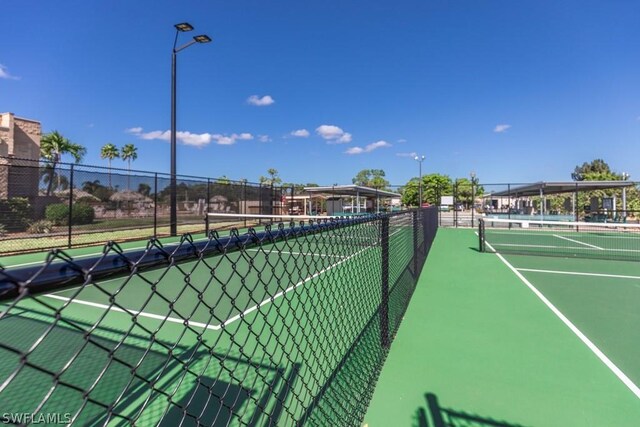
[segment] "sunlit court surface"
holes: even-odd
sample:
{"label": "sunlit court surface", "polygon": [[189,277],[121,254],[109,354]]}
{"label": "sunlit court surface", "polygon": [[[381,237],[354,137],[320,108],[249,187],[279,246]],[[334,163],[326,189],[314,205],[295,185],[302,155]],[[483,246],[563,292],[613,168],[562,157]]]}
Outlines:
{"label": "sunlit court surface", "polygon": [[[66,413],[78,424],[130,423],[174,425],[181,422],[220,425],[275,423],[285,425],[334,417],[357,417],[367,399],[342,402],[345,382],[360,384],[358,393],[368,396],[421,268],[420,255],[425,249],[424,218],[416,212],[266,224],[259,228],[235,229],[223,236],[213,229],[209,238],[195,240],[188,238],[170,246],[151,241],[145,249],[121,250],[116,244],[95,255],[85,254],[76,260],[61,252],[49,255],[45,264],[30,265],[17,257],[20,266],[12,270],[10,257],[2,274],[3,311],[0,332],[2,358],[0,398],[4,406],[21,413]],[[25,274],[33,279],[30,283],[18,279]]]}

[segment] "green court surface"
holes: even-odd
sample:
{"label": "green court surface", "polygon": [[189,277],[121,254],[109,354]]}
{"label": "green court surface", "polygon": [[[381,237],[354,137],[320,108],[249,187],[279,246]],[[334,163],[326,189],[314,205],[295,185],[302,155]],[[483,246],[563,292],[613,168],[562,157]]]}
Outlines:
{"label": "green court surface", "polygon": [[[113,425],[125,423],[128,418],[137,419],[139,425],[154,425],[160,418],[166,426],[179,425],[183,415],[178,407],[188,405],[191,413],[202,413],[203,420],[216,418],[224,425],[261,425],[263,410],[273,419],[287,420],[300,418],[329,374],[339,365],[344,354],[377,312],[381,278],[379,230],[375,225],[363,224],[346,237],[338,230],[323,238],[290,239],[156,269],[53,291],[26,300],[0,302],[9,313],[0,324],[0,342],[12,344],[18,351],[0,350],[0,379],[11,379],[0,395],[0,406],[28,414],[42,401],[41,412],[59,412],[64,408],[82,408],[88,392],[89,397],[76,422],[82,425],[102,425],[111,411],[119,416],[110,418]],[[396,283],[410,261],[413,236],[411,227],[390,225],[390,250],[396,255],[389,270],[389,283]],[[3,266],[41,264],[44,255],[4,257],[0,261]],[[96,247],[69,251],[74,259],[100,252]],[[340,339],[327,342],[325,328],[343,331]],[[145,247],[138,242],[121,245],[125,250]],[[114,408],[105,408],[103,402],[119,402]],[[222,401],[211,402],[211,389]],[[52,388],[52,374],[60,384]],[[229,408],[243,408],[232,415]],[[26,365],[20,354],[28,354]]]}
{"label": "green court surface", "polygon": [[570,226],[559,226],[550,222],[544,226],[529,225],[525,220],[526,227],[522,228],[520,223],[512,224],[512,228],[507,228],[505,224],[500,227],[492,228],[493,222],[487,219],[484,232],[487,245],[486,250],[496,250],[500,252],[539,255],[549,255],[569,257],[640,261],[640,227],[635,224],[631,225],[623,224],[586,224]]}
{"label": "green court surface", "polygon": [[440,228],[415,293],[383,369],[365,420],[369,427],[399,425],[446,427],[455,426],[640,426],[640,272],[640,264],[634,262],[536,256],[506,255],[503,260],[496,254],[478,252],[478,237],[473,231]]}

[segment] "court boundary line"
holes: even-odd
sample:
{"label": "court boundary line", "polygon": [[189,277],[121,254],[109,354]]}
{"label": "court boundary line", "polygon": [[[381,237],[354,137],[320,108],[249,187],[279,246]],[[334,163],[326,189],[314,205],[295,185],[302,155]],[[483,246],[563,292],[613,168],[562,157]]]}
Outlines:
{"label": "court boundary line", "polygon": [[[530,244],[508,243],[490,243],[485,239],[486,245],[492,246],[492,251],[494,246],[514,247],[533,248],[558,249],[560,249],[590,250],[591,249],[595,250],[597,248],[581,247],[560,246],[550,245],[538,245]],[[599,250],[606,252],[631,252],[636,253],[640,252],[640,249],[609,248],[600,248]]]}
{"label": "court boundary line", "polygon": [[329,254],[317,253],[301,252],[279,251],[267,251],[259,249],[246,249],[246,251],[251,252],[260,252],[266,254],[264,255],[269,255],[273,253],[293,255],[312,256],[325,257],[342,258],[346,257],[342,255]]}
{"label": "court boundary line", "polygon": [[566,237],[557,234],[553,234],[553,236],[561,239],[580,244],[589,247],[601,250],[604,250],[604,248],[594,245],[576,240]]}
{"label": "court boundary line", "polygon": [[582,276],[605,277],[609,278],[632,279],[636,280],[640,279],[640,276],[616,275],[617,274],[598,273],[576,272],[569,271],[555,270],[532,269],[524,268],[517,268],[518,271],[533,272],[545,273],[554,274],[573,275]]}
{"label": "court boundary line", "polygon": [[[217,330],[221,329],[267,304],[272,302],[324,273],[338,266],[369,249],[377,246],[373,245],[364,248],[357,252],[347,257],[342,258],[341,260],[285,289],[266,299],[259,303],[232,317],[227,319],[218,325],[209,325],[199,322],[168,316],[163,316],[152,313],[130,309],[123,309],[117,306],[109,305],[51,294],[46,294],[43,296],[47,297],[73,303],[95,307],[104,309],[108,311],[114,311],[129,314],[133,313],[137,316],[145,317],[160,320],[165,320],[174,323],[180,323],[184,325],[191,325],[205,329]],[[67,291],[71,289],[66,289],[62,291]]]}
{"label": "court boundary line", "polygon": [[[523,282],[550,310],[578,337],[605,365],[639,400],[640,398],[640,388],[619,368],[582,332],[532,284],[511,264],[499,253],[495,251],[495,255]],[[495,250],[488,242],[487,244],[494,252]]]}

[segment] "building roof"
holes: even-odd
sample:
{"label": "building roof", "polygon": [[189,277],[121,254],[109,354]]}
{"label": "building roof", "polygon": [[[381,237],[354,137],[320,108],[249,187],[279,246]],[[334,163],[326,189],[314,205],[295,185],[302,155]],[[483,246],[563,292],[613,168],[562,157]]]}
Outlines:
{"label": "building roof", "polygon": [[503,197],[506,196],[517,197],[538,196],[541,192],[546,195],[553,194],[566,193],[578,191],[586,191],[612,189],[627,187],[632,187],[636,183],[629,181],[570,181],[566,182],[539,182],[532,184],[522,185],[505,190],[491,193],[491,196]]}
{"label": "building roof", "polygon": [[305,187],[304,190],[309,193],[322,194],[328,196],[334,196],[338,197],[343,196],[356,196],[373,197],[396,198],[402,197],[397,193],[356,185],[337,185],[335,186],[313,187]]}

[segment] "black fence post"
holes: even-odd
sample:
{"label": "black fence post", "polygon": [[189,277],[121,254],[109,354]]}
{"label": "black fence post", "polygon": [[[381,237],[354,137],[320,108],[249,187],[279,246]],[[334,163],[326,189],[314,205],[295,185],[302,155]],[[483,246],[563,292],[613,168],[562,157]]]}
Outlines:
{"label": "black fence post", "polygon": [[418,237],[419,225],[418,227],[419,219],[419,215],[423,212],[421,207],[416,210],[412,212],[413,241],[413,253],[414,275],[417,281],[418,273],[418,262],[419,256]]}
{"label": "black fence post", "polygon": [[69,199],[68,222],[68,248],[72,248],[72,227],[73,219],[72,221],[73,199],[74,175],[74,164],[71,164],[70,168],[69,187]]}
{"label": "black fence post", "polygon": [[475,183],[472,179],[472,191],[471,210],[471,228],[474,228],[475,226],[474,221],[475,201]]}
{"label": "black fence post", "polygon": [[457,178],[456,178],[453,185],[453,203],[454,201],[453,208],[454,212],[453,213],[453,217],[454,227],[457,228],[458,226],[458,209],[457,211],[458,203],[458,182]]}
{"label": "black fence post", "polygon": [[[288,212],[284,212],[285,214],[289,213],[293,214],[294,213],[295,201],[295,185],[292,184],[291,189],[291,212],[287,211]],[[303,212],[300,212],[299,211],[299,208],[298,210],[299,214],[300,213],[304,213],[304,209],[303,208]]]}
{"label": "black fence post", "polygon": [[[511,184],[508,184],[508,200],[507,211],[508,219],[511,219]],[[511,228],[511,224],[510,223],[509,228]],[[542,204],[542,201],[541,202]]]}
{"label": "black fence post", "polygon": [[210,201],[210,188],[211,184],[210,182],[210,178],[207,178],[206,202],[205,207],[205,233],[208,237],[209,231],[209,218],[208,213],[209,215]]}
{"label": "black fence post", "polygon": [[[247,214],[247,191],[246,193],[247,182],[243,181],[242,185],[242,189],[243,209],[243,214]],[[247,219],[245,215],[244,220],[244,226],[246,229],[247,223]]]}
{"label": "black fence post", "polygon": [[390,345],[389,328],[389,215],[382,216],[381,243],[382,264],[381,267],[381,295],[380,318],[380,323],[381,345],[383,349],[388,349]]}
{"label": "black fence post", "polygon": [[156,172],[154,175],[154,211],[153,232],[153,236],[157,238],[157,231],[158,209],[158,175]]}

